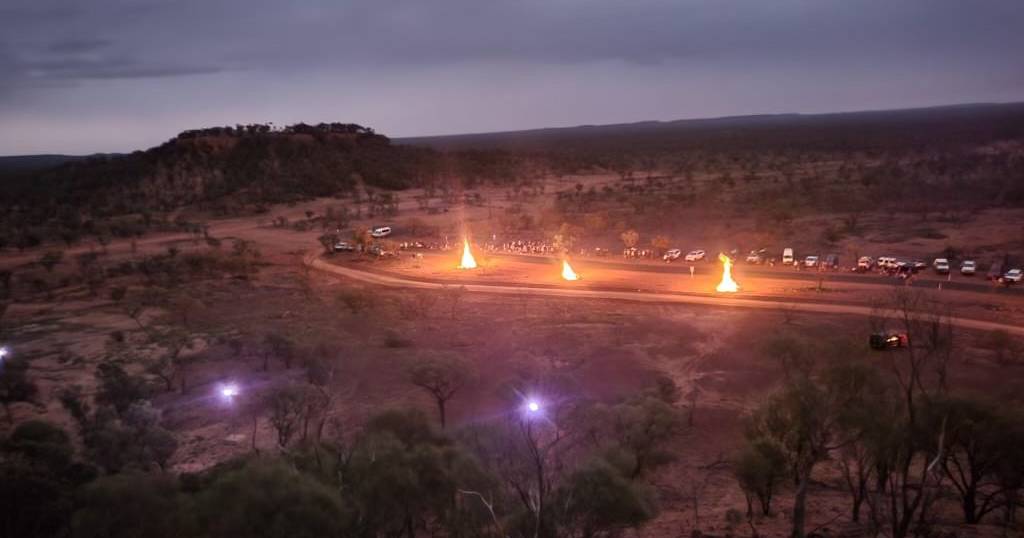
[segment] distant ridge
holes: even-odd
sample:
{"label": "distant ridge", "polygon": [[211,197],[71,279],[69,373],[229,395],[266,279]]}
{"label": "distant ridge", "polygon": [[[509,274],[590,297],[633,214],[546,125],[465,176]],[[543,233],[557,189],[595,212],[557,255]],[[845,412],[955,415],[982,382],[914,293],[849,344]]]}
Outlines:
{"label": "distant ridge", "polygon": [[758,114],[670,120],[648,120],[610,124],[586,124],[574,126],[541,128],[521,130],[394,138],[394,143],[425,146],[441,149],[501,148],[508,149],[539,149],[540,145],[558,140],[620,135],[685,133],[740,128],[799,126],[812,126],[816,124],[846,124],[857,125],[881,121],[899,123],[908,122],[919,123],[934,120],[950,120],[960,116],[997,115],[1024,111],[1024,102],[1008,103],[971,103],[900,109],[887,109],[809,114],[795,113]]}
{"label": "distant ridge", "polygon": [[89,156],[78,156],[55,154],[43,154],[39,155],[0,156],[0,173],[5,172],[14,173],[27,172],[55,167],[68,162],[89,158]]}
{"label": "distant ridge", "polygon": [[[666,120],[646,120],[607,124],[585,124],[561,127],[545,127],[508,131],[478,132],[391,138],[392,143],[403,145],[427,146],[437,149],[543,149],[535,146],[569,139],[588,138],[613,135],[662,134],[709,131],[734,128],[776,127],[810,125],[829,122],[855,125],[875,121],[918,122],[932,120],[948,120],[963,115],[1018,113],[1024,112],[1024,102],[1004,103],[968,103],[911,108],[819,113],[773,113]],[[122,153],[84,155],[44,154],[0,156],[0,174],[31,172],[98,157],[121,157]]]}

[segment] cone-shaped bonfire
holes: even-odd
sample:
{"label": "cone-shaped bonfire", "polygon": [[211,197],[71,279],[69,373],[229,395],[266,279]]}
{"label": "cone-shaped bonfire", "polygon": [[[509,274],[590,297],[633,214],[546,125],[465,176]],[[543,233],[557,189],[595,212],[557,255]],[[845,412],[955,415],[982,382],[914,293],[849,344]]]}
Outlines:
{"label": "cone-shaped bonfire", "polygon": [[476,262],[471,252],[469,244],[468,239],[464,239],[464,247],[460,263],[458,267],[460,269],[466,270],[467,269],[474,269],[478,267]]}
{"label": "cone-shaped bonfire", "polygon": [[561,275],[562,278],[567,281],[574,281],[579,280],[579,276],[572,268],[569,263],[567,259],[563,259]]}
{"label": "cone-shaped bonfire", "polygon": [[719,259],[723,265],[723,270],[721,282],[716,286],[716,292],[733,293],[739,290],[738,284],[733,280],[731,274],[732,260],[726,255],[719,253]]}

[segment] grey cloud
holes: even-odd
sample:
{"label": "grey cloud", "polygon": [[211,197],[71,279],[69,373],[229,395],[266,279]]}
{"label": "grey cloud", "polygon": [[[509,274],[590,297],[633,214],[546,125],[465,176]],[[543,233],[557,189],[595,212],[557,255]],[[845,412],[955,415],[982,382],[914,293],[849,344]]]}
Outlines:
{"label": "grey cloud", "polygon": [[70,56],[51,60],[24,62],[20,67],[34,79],[67,79],[71,80],[88,79],[147,78],[156,77],[181,76],[216,73],[222,71],[220,67],[198,66],[150,65],[128,59],[88,59]]}
{"label": "grey cloud", "polygon": [[[379,103],[398,83],[457,95],[437,117],[451,124],[418,124],[397,111],[393,135],[511,124],[522,118],[504,109],[461,110],[463,104],[510,98],[528,100],[534,110],[556,103],[598,102],[603,90],[621,101],[594,104],[590,115],[579,106],[550,122],[598,123],[606,119],[672,119],[681,113],[700,114],[705,102],[716,101],[715,113],[801,110],[809,100],[788,97],[812,92],[816,109],[906,104],[915,95],[924,103],[1023,97],[1024,2],[1013,0],[966,2],[959,0],[507,0],[13,0],[3,0],[0,9],[0,121],[5,110],[63,110],[59,122],[120,109],[124,96],[156,103],[171,116],[197,110],[237,110],[230,119],[243,122],[264,120],[265,107],[240,108],[238,91],[260,92],[281,111],[311,121],[336,119],[337,108],[325,99],[321,112],[311,111],[307,94],[337,95],[337,102],[369,104],[386,111],[412,105],[403,102]],[[497,73],[551,90],[508,95],[499,88],[482,86]],[[657,102],[631,103],[629,93],[660,85],[679,87],[679,92],[661,91]],[[723,88],[733,101],[707,94],[719,85],[743,83],[753,88]],[[79,98],[101,80],[106,93],[95,92],[87,110]],[[603,86],[571,88],[574,77]],[[200,104],[183,96],[203,95]],[[161,91],[174,81],[176,93]],[[758,87],[771,88],[772,101]]]}
{"label": "grey cloud", "polygon": [[209,61],[234,60],[269,69],[387,64],[408,66],[506,59],[561,63],[619,60],[646,64],[667,59],[712,59],[740,55],[751,61],[785,57],[832,57],[836,60],[858,55],[993,54],[1010,45],[1024,46],[1024,32],[1017,31],[1024,18],[1019,0],[996,0],[980,4],[945,0],[892,3],[873,0],[856,2],[782,1],[751,0],[734,2],[638,0],[634,1],[522,0],[511,2],[482,2],[478,0],[307,2],[236,0],[185,1],[172,3],[92,0],[87,12],[76,6],[58,11],[66,2],[43,1],[34,13],[56,13],[53,25],[76,32],[118,36],[119,46],[155,60],[171,54],[190,58],[206,54]]}
{"label": "grey cloud", "polygon": [[95,38],[86,38],[84,39],[63,39],[50,43],[47,47],[48,52],[60,54],[76,54],[93,52],[113,44],[110,40]]}

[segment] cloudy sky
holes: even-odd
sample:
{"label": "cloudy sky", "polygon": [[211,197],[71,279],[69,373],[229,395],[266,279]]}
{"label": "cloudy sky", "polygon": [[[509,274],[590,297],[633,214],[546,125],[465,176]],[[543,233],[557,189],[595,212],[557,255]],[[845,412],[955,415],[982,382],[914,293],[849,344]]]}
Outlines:
{"label": "cloudy sky", "polygon": [[156,145],[184,129],[238,123],[357,122],[393,137],[773,112],[817,112],[1024,100],[1024,1],[1020,0],[675,0],[1,0],[0,5],[0,154],[122,152]]}

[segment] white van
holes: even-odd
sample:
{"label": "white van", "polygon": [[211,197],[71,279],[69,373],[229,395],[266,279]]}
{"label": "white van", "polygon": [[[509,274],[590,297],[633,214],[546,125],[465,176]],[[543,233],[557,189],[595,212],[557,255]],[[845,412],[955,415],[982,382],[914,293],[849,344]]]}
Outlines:
{"label": "white van", "polygon": [[370,232],[372,237],[377,238],[381,238],[389,236],[392,232],[391,227],[387,226],[379,226],[372,228]]}
{"label": "white van", "polygon": [[782,265],[792,265],[794,261],[794,254],[792,248],[784,248],[782,255]]}

